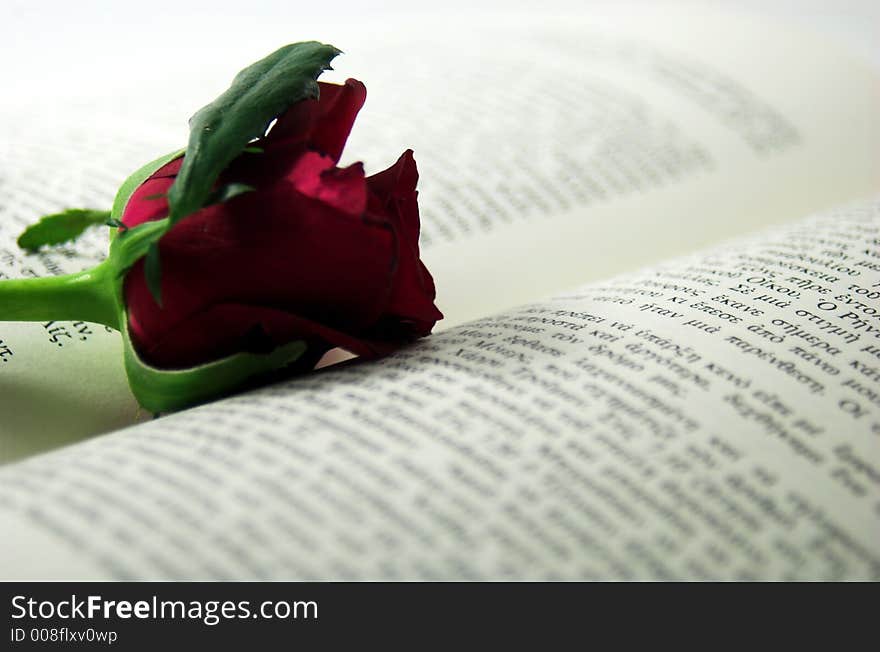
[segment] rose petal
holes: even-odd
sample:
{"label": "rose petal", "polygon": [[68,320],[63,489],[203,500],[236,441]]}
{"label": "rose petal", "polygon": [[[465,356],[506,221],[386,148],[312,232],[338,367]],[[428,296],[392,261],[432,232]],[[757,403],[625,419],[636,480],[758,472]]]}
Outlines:
{"label": "rose petal", "polygon": [[133,227],[145,222],[161,219],[168,215],[168,202],[165,196],[175,179],[171,176],[159,177],[153,176],[138,187],[129,199],[121,221],[128,227]]}
{"label": "rose petal", "polygon": [[[416,187],[418,173],[412,150],[406,150],[395,164],[386,170],[366,179],[371,195],[370,212],[381,210],[381,214],[391,225],[395,233],[397,254],[395,275],[387,311],[401,320],[413,336],[426,335],[443,316],[434,304],[436,293],[433,279],[425,266],[421,263],[418,244],[420,225]],[[387,322],[376,327],[386,336],[393,337],[388,328],[400,328],[404,326]]]}
{"label": "rose petal", "polygon": [[269,148],[284,143],[289,145],[306,141],[312,129],[318,114],[318,100],[308,99],[296,103],[283,113],[271,127],[268,133],[261,141],[262,146]]}
{"label": "rose petal", "polygon": [[[433,279],[427,269],[420,261],[417,245],[407,239],[402,231],[396,231],[397,241],[397,265],[386,312],[409,324],[407,329],[411,337],[425,336],[443,316],[434,303],[436,295]],[[375,336],[387,337],[392,340],[395,336],[386,330],[384,335],[374,331]]]}
{"label": "rose petal", "polygon": [[[140,357],[149,364],[166,369],[191,367],[209,360],[215,360],[249,349],[245,345],[255,330],[276,346],[298,340],[306,341],[312,366],[328,350],[339,347],[366,358],[375,358],[387,352],[387,348],[380,345],[375,347],[368,341],[279,309],[243,303],[219,303],[206,308],[164,333],[163,337],[157,340],[147,335],[136,319],[130,319],[130,331]],[[268,352],[261,347],[253,352]]]}
{"label": "rose petal", "polygon": [[415,243],[417,251],[420,228],[420,223],[418,211],[416,186],[419,176],[412,150],[408,148],[390,168],[366,178],[368,189],[371,195],[377,199],[383,210],[394,204],[401,206],[400,199],[405,201],[404,212],[394,211],[395,215],[400,214],[399,228],[404,230],[407,240]]}
{"label": "rose petal", "polygon": [[184,156],[181,155],[161,167],[149,177],[152,179],[167,177],[174,177],[178,174],[183,162]]}
{"label": "rose petal", "polygon": [[305,100],[296,104],[279,118],[264,140],[267,149],[282,147],[296,149],[298,145],[304,144],[309,148],[330,157],[334,163],[338,162],[356,117],[366,100],[366,88],[361,82],[349,78],[344,85],[319,82],[320,93],[319,100]]}
{"label": "rose petal", "polygon": [[286,178],[300,193],[318,200],[344,213],[354,216],[359,216],[365,211],[367,200],[367,189],[362,163],[357,163],[344,169],[336,168],[334,160],[314,152],[305,152],[298,160]]}
{"label": "rose petal", "polygon": [[343,86],[320,83],[321,95],[319,102],[319,114],[309,140],[311,147],[331,157],[335,162],[339,160],[356,117],[366,100],[366,88],[362,83],[354,79],[348,79]]}
{"label": "rose petal", "polygon": [[367,180],[370,191],[385,202],[392,197],[408,196],[415,192],[419,176],[412,149],[406,149],[394,164],[385,170],[370,176]]}
{"label": "rose petal", "polygon": [[160,241],[163,307],[159,310],[148,290],[143,273],[143,260],[136,264],[126,277],[125,290],[126,303],[144,341],[157,342],[180,324],[211,305],[230,302],[262,305],[284,310],[310,320],[355,333],[379,319],[392,288],[393,237],[390,230],[358,220],[322,202],[302,195],[287,181],[269,190],[244,194],[228,202],[203,209],[181,221]]}

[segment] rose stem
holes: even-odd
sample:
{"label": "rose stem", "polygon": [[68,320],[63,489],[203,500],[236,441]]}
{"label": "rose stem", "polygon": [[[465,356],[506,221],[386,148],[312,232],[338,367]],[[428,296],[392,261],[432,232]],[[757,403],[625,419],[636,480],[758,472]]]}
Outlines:
{"label": "rose stem", "polygon": [[0,280],[0,321],[88,321],[102,324],[118,329],[118,313],[115,305],[112,269],[104,262],[91,269],[68,275],[23,279]]}

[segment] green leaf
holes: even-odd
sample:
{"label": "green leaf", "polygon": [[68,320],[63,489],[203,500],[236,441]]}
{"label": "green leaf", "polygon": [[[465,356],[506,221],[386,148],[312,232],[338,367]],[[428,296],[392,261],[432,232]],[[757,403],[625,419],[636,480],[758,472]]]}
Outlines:
{"label": "green leaf", "polygon": [[91,209],[68,209],[62,212],[42,217],[39,222],[27,228],[19,237],[17,242],[21,248],[31,251],[35,251],[44,246],[60,244],[74,240],[78,237],[90,226],[105,223],[111,215],[110,211],[103,211]]}
{"label": "green leaf", "polygon": [[268,124],[298,101],[318,97],[317,78],[340,52],[336,47],[316,42],[310,41],[286,45],[238,73],[229,88],[213,102],[199,110],[190,120],[190,136],[186,150],[186,156],[175,181],[168,191],[171,224],[200,209],[205,203],[217,178],[230,162],[244,150],[253,139],[263,135]]}

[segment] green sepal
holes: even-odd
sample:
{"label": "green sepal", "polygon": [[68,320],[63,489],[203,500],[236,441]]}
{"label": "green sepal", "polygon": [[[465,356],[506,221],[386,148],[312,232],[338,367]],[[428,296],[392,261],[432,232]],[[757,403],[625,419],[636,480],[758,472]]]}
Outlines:
{"label": "green sepal", "polygon": [[[151,221],[118,232],[119,238],[111,239],[110,256],[114,260],[120,276],[124,275],[137,260],[148,254],[152,246],[170,229],[170,220],[166,219]],[[186,150],[180,149],[160,157],[138,169],[123,182],[116,194],[110,214],[109,221],[121,224],[125,208],[132,195],[149,177],[162,167],[183,155]],[[151,261],[146,261],[152,273],[147,275],[148,286],[157,304],[161,306],[161,274],[157,247]]]}
{"label": "green sepal", "polygon": [[93,225],[104,224],[110,216],[110,211],[90,209],[68,209],[61,212],[44,216],[36,223],[28,227],[18,238],[17,243],[21,248],[33,252],[44,246],[61,244],[75,240],[87,229]]}
{"label": "green sepal", "polygon": [[266,354],[240,353],[199,366],[178,370],[157,369],[144,362],[132,346],[125,314],[120,319],[124,344],[125,370],[133,393],[142,407],[153,412],[163,412],[174,411],[223,396],[241,387],[255,378],[283,368],[299,359],[308,347],[303,341],[295,341],[277,348]]}
{"label": "green sepal", "polygon": [[146,255],[150,247],[156,240],[155,235],[159,234],[160,238],[169,228],[169,221],[167,217],[162,219],[143,223],[125,230],[117,232],[116,237],[111,238],[109,255],[114,261],[120,275],[124,275],[138,260]]}
{"label": "green sepal", "polygon": [[[119,276],[123,276],[134,263],[146,254],[151,244],[156,241],[170,229],[170,223],[168,218],[146,222],[133,227],[118,230],[115,237],[111,238],[109,257],[113,262]],[[114,199],[108,222],[121,224],[125,208],[135,191],[160,168],[183,155],[185,149],[180,149],[153,160],[137,170],[122,183]]]}

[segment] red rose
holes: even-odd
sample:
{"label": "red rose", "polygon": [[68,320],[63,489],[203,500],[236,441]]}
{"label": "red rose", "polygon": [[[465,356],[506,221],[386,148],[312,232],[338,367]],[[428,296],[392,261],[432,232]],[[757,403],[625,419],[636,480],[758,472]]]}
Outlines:
{"label": "red rose", "polygon": [[[411,150],[407,150],[390,169],[366,178],[360,162],[345,168],[336,167],[350,129],[367,93],[363,83],[350,79],[343,85],[320,83],[320,99],[299,102],[279,118],[267,136],[252,145],[263,150],[242,153],[222,174],[218,184],[241,182],[256,189],[223,203],[207,207],[178,222],[160,241],[162,307],[157,304],[146,285],[142,259],[128,273],[123,287],[132,341],[143,360],[158,368],[187,368],[241,351],[263,352],[294,340],[305,340],[309,347],[302,364],[310,367],[328,350],[337,346],[364,357],[378,357],[406,341],[427,335],[442,315],[436,307],[433,279],[418,257],[419,218],[416,187],[418,174]],[[129,227],[167,216],[169,207],[164,197],[183,162],[181,157],[159,169],[133,193],[121,220]]]}

